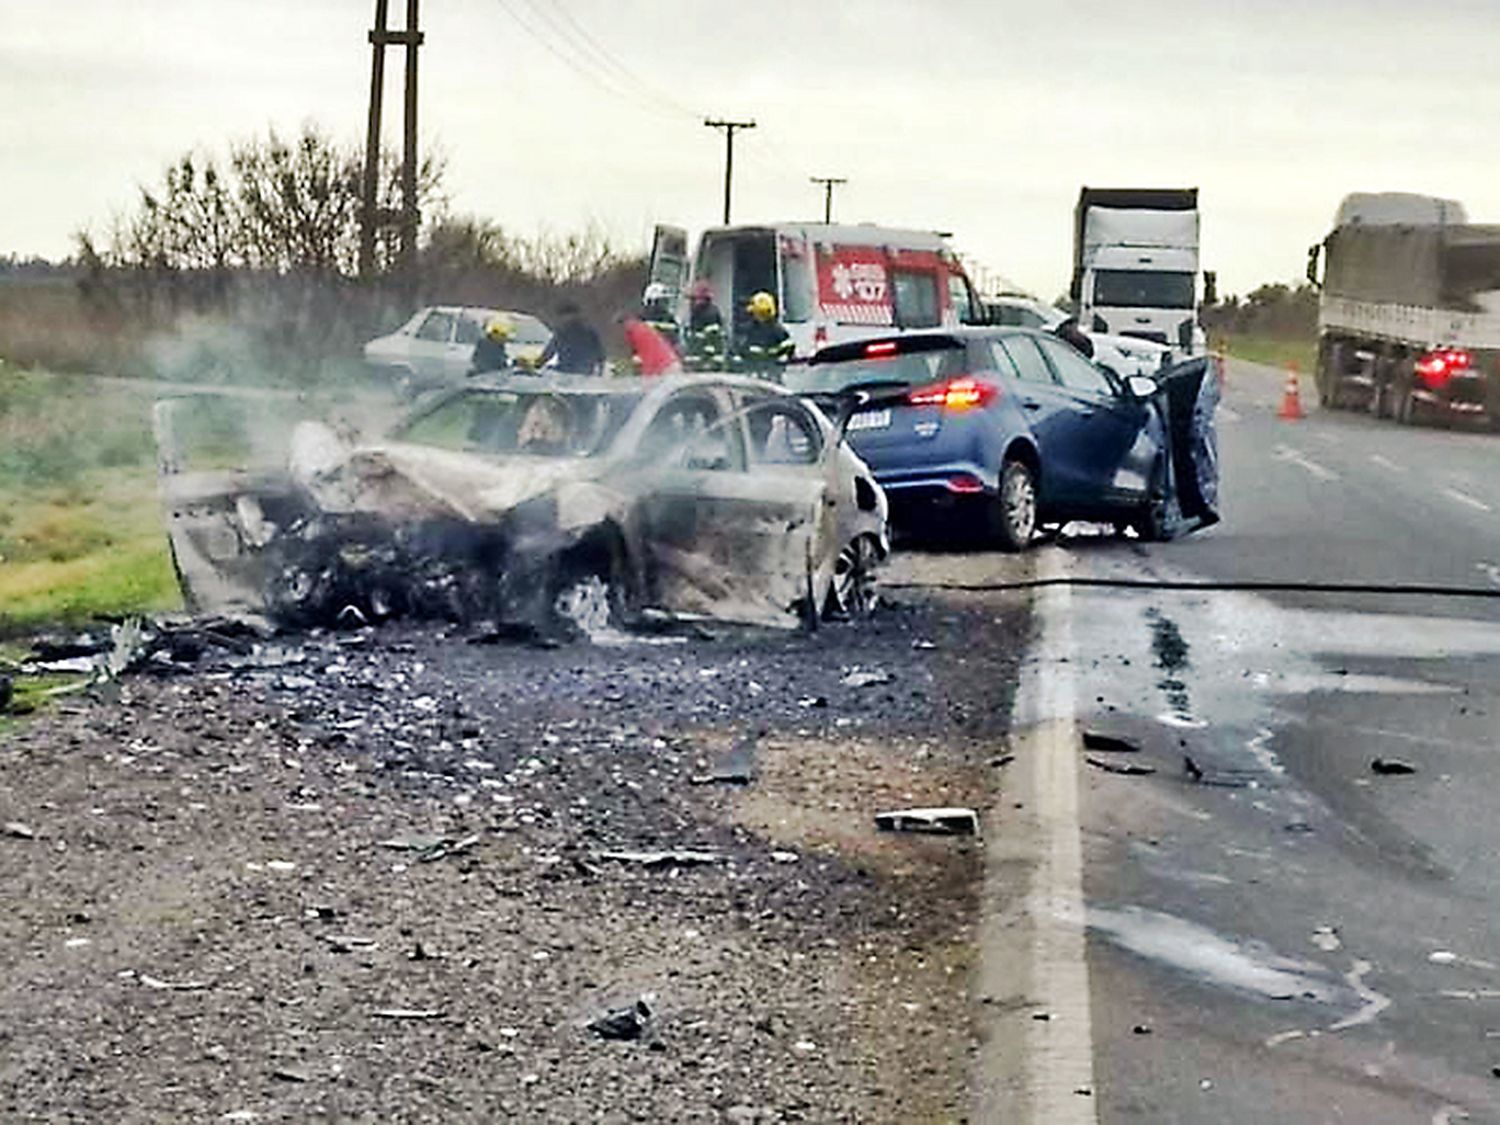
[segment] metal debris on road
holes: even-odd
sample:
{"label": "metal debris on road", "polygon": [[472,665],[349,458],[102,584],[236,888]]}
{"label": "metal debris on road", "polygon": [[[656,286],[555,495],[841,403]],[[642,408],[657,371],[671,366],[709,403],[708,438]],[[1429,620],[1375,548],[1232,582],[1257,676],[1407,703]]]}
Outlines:
{"label": "metal debris on road", "polygon": [[840,682],[845,686],[857,688],[893,683],[894,677],[887,671],[876,669],[862,669],[858,667],[853,667],[843,676]]}
{"label": "metal debris on road", "polygon": [[1370,762],[1370,768],[1373,773],[1383,776],[1406,775],[1416,774],[1417,769],[1414,765],[1398,759],[1376,758]]}
{"label": "metal debris on road", "polygon": [[445,1013],[442,1009],[389,1008],[376,1010],[371,1013],[374,1018],[397,1020],[433,1020],[443,1018]]}
{"label": "metal debris on road", "polygon": [[650,867],[713,865],[728,862],[728,857],[718,852],[703,850],[680,849],[661,850],[619,850],[599,852],[595,858]]}
{"label": "metal debris on road", "polygon": [[17,821],[13,821],[3,824],[3,831],[6,836],[21,839],[30,840],[35,838],[35,831],[25,823]]}
{"label": "metal debris on road", "polygon": [[639,1039],[651,1029],[653,1014],[647,997],[642,996],[629,1005],[610,1010],[589,1022],[588,1028],[603,1039],[630,1041]]}
{"label": "metal debris on road", "polygon": [[139,973],[137,978],[141,984],[148,988],[159,990],[182,991],[199,991],[211,987],[208,981],[194,980],[171,981],[155,977],[145,973]]}
{"label": "metal debris on road", "polygon": [[1137,753],[1141,750],[1138,745],[1124,738],[1102,732],[1086,730],[1082,735],[1083,747],[1088,750],[1115,753]]}
{"label": "metal debris on road", "polygon": [[433,862],[468,851],[478,844],[480,837],[475,834],[460,838],[442,835],[417,835],[397,837],[379,841],[379,846],[395,850],[417,852],[417,861],[424,863]]}
{"label": "metal debris on road", "polygon": [[1090,755],[1086,757],[1086,763],[1091,766],[1107,772],[1125,776],[1143,776],[1156,773],[1155,767],[1126,763],[1119,763]]}
{"label": "metal debris on road", "polygon": [[689,780],[692,785],[703,785],[718,783],[744,785],[752,783],[756,776],[756,744],[752,737],[747,736],[737,741],[732,748],[718,759],[707,773],[692,776]]}
{"label": "metal debris on road", "polygon": [[952,835],[977,835],[979,830],[978,816],[974,809],[959,807],[934,807],[895,810],[877,814],[875,819],[876,827],[884,831],[926,833]]}

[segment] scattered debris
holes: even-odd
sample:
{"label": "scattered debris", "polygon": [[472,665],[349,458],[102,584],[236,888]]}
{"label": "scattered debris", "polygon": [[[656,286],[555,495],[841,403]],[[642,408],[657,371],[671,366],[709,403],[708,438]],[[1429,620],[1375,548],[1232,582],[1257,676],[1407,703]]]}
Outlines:
{"label": "scattered debris", "polygon": [[288,1068],[279,1068],[271,1071],[271,1077],[283,1081],[294,1083],[305,1083],[311,1080],[309,1075],[304,1072]]}
{"label": "scattered debris", "polygon": [[995,768],[1003,768],[1015,761],[1016,755],[1012,753],[1007,753],[992,759],[989,764]]}
{"label": "scattered debris", "polygon": [[694,776],[689,779],[693,785],[720,784],[749,785],[756,778],[756,745],[753,737],[744,736],[735,745],[718,759],[708,773]]}
{"label": "scattered debris", "polygon": [[955,835],[977,835],[979,830],[979,818],[974,809],[959,807],[937,807],[933,808],[911,808],[880,813],[875,816],[876,827],[884,831],[925,833]]}
{"label": "scattered debris", "polygon": [[195,980],[171,981],[155,977],[145,973],[139,973],[137,978],[145,987],[157,990],[184,991],[198,991],[207,989],[211,986],[208,981]]}
{"label": "scattered debris", "polygon": [[1153,767],[1129,763],[1119,763],[1089,755],[1085,759],[1088,765],[1112,773],[1127,776],[1142,776],[1154,774],[1157,770]]}
{"label": "scattered debris", "polygon": [[633,1041],[641,1038],[652,1028],[653,1014],[647,997],[643,996],[626,1006],[610,1010],[590,1022],[588,1028],[603,1039],[612,1040]]}
{"label": "scattered debris", "polygon": [[1149,1035],[1153,1033],[1153,1029],[1149,1025],[1141,1024],[1137,1024],[1132,1029],[1133,1034],[1140,1036]]}
{"label": "scattered debris", "polygon": [[1370,768],[1373,773],[1383,776],[1402,775],[1411,775],[1416,773],[1417,769],[1414,765],[1398,759],[1376,758],[1370,762]]}
{"label": "scattered debris", "polygon": [[334,952],[343,953],[349,953],[358,950],[369,950],[377,948],[379,943],[376,939],[344,935],[324,935],[323,940]]}
{"label": "scattered debris", "polygon": [[4,714],[10,708],[14,695],[13,677],[5,673],[0,673],[0,714]]}
{"label": "scattered debris", "polygon": [[859,688],[879,685],[893,682],[894,678],[888,671],[876,669],[862,669],[856,666],[848,671],[842,678],[840,682],[845,686]]}
{"label": "scattered debris", "polygon": [[389,1008],[376,1010],[371,1013],[374,1018],[397,1020],[433,1020],[443,1018],[446,1013],[440,1009]]}
{"label": "scattered debris", "polygon": [[6,836],[21,839],[30,840],[35,838],[35,831],[25,823],[17,821],[13,821],[3,824],[3,831]]}
{"label": "scattered debris", "polygon": [[797,852],[779,850],[770,852],[770,857],[774,863],[787,864],[799,862],[800,857]]}
{"label": "scattered debris", "polygon": [[1311,940],[1317,947],[1325,952],[1335,952],[1341,947],[1341,941],[1334,927],[1326,925],[1316,927]]}
{"label": "scattered debris", "polygon": [[478,844],[480,837],[475,834],[460,838],[443,835],[416,835],[397,837],[379,841],[379,846],[395,850],[417,852],[417,861],[424,863],[433,862],[466,852]]}
{"label": "scattered debris", "polygon": [[1083,747],[1088,750],[1113,753],[1138,753],[1141,747],[1124,738],[1102,732],[1086,730],[1082,735]]}
{"label": "scattered debris", "polygon": [[1453,964],[1458,960],[1457,955],[1450,951],[1442,950],[1438,950],[1429,954],[1428,959],[1431,963],[1443,965]]}
{"label": "scattered debris", "polygon": [[1205,776],[1204,771],[1194,759],[1189,754],[1183,754],[1183,765],[1185,774],[1192,780],[1196,782],[1202,782]]}
{"label": "scattered debris", "polygon": [[717,852],[704,850],[682,849],[661,850],[618,850],[599,852],[596,858],[651,867],[712,865],[727,862],[729,857]]}

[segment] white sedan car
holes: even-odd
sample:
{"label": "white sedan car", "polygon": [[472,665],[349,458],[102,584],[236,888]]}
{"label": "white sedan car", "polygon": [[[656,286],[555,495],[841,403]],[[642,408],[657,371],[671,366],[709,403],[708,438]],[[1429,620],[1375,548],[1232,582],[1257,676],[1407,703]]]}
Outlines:
{"label": "white sedan car", "polygon": [[[1136,375],[1153,375],[1162,367],[1172,365],[1178,358],[1170,346],[1134,337],[1086,331],[1082,332],[1094,346],[1094,362],[1110,369],[1123,379]],[[1030,297],[1019,295],[1005,295],[987,300],[985,306],[992,324],[1033,328],[1045,331],[1053,330],[1066,319],[1067,314],[1057,308]]]}
{"label": "white sedan car", "polygon": [[514,330],[507,349],[511,359],[537,360],[551,337],[551,332],[538,318],[523,312],[468,306],[435,306],[421,309],[398,330],[368,342],[363,349],[365,363],[390,381],[400,392],[409,397],[423,390],[461,381],[469,371],[474,348],[490,319],[499,314],[509,318]]}

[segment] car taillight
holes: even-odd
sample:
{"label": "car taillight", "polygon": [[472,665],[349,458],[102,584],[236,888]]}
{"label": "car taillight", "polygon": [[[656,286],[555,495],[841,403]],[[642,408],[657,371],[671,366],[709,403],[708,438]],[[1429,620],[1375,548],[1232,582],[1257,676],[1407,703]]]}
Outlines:
{"label": "car taillight", "polygon": [[1469,369],[1472,363],[1472,356],[1466,350],[1447,348],[1430,350],[1415,365],[1415,373],[1429,389],[1438,389],[1454,374]]}
{"label": "car taillight", "polygon": [[923,406],[939,406],[952,411],[963,411],[988,405],[999,396],[999,387],[985,381],[964,377],[912,390],[908,393],[907,400],[910,405]]}

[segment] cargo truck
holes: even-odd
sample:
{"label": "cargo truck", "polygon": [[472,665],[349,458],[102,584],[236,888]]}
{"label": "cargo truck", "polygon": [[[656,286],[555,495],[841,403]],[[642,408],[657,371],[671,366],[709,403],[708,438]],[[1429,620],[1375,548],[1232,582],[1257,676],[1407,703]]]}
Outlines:
{"label": "cargo truck", "polygon": [[[1071,294],[1081,326],[1087,331],[1135,337],[1170,346],[1176,361],[1203,354],[1207,342],[1199,320],[1199,218],[1197,189],[1132,189],[1083,187],[1075,211]],[[1214,275],[1204,273],[1203,302],[1214,303]]]}
{"label": "cargo truck", "polygon": [[1468,224],[1463,207],[1455,201],[1402,193],[1356,193],[1345,198],[1336,215],[1332,232],[1309,251],[1307,279],[1320,288],[1316,383],[1320,404],[1333,409],[1361,409],[1402,422],[1470,420],[1491,425],[1500,414],[1500,226]]}

